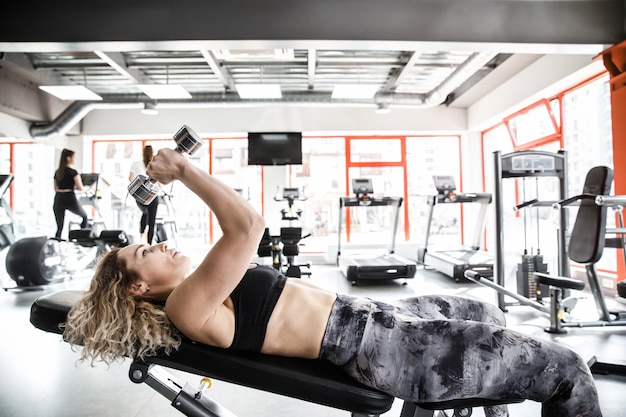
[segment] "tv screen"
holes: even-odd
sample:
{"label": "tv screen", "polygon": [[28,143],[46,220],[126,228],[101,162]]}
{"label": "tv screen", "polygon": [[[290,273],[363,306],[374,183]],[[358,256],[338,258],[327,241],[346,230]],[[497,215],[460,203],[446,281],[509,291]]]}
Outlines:
{"label": "tv screen", "polygon": [[248,135],[248,165],[298,165],[302,164],[302,136],[301,132],[250,132]]}

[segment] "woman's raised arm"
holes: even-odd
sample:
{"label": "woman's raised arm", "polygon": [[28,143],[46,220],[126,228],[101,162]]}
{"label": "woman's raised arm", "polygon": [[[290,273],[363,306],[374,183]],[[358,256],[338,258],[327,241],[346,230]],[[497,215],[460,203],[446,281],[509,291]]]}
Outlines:
{"label": "woman's raised arm", "polygon": [[165,184],[177,179],[197,195],[210,209],[216,217],[223,232],[222,237],[216,242],[195,271],[171,293],[166,305],[168,314],[181,331],[192,337],[193,332],[199,331],[231,293],[244,275],[257,249],[265,227],[265,221],[248,202],[236,191],[199,168],[194,166],[181,153],[163,148],[154,158],[148,166],[147,175]]}

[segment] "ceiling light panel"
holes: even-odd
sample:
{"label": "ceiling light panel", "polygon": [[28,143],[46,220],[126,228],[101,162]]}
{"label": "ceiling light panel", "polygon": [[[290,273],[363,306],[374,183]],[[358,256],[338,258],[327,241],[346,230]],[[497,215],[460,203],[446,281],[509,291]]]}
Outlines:
{"label": "ceiling light panel", "polygon": [[235,86],[239,95],[243,99],[277,99],[282,98],[282,94],[280,85],[274,84],[238,84]]}
{"label": "ceiling light panel", "polygon": [[190,99],[193,97],[191,95],[183,86],[174,84],[141,84],[136,86],[142,91],[149,97],[156,100],[163,99]]}
{"label": "ceiling light panel", "polygon": [[42,90],[62,100],[73,101],[98,101],[102,100],[102,97],[85,87],[78,85],[60,85],[56,86],[52,85],[47,85],[38,87]]}
{"label": "ceiling light panel", "polygon": [[274,60],[278,61],[294,59],[294,49],[240,49],[242,50],[234,49],[218,49],[214,51],[215,58],[227,61],[238,61],[261,60],[266,60],[270,61]]}
{"label": "ceiling light panel", "polygon": [[370,99],[374,97],[379,88],[379,85],[367,84],[336,84],[333,90],[332,97],[334,99]]}

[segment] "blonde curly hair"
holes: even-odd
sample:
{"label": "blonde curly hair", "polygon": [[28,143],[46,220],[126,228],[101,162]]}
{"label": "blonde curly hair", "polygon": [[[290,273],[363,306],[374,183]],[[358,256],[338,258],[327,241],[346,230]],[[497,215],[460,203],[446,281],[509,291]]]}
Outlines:
{"label": "blonde curly hair", "polygon": [[118,256],[119,248],[114,248],[100,259],[88,290],[82,298],[71,308],[63,329],[63,338],[72,345],[73,350],[82,345],[80,362],[89,360],[92,366],[97,362],[110,363],[123,360],[125,357],[142,358],[163,352],[167,354],[179,347],[181,342],[181,335],[167,316],[162,305],[155,304],[143,298],[131,296],[129,292],[130,286],[138,278],[126,266],[122,259]]}

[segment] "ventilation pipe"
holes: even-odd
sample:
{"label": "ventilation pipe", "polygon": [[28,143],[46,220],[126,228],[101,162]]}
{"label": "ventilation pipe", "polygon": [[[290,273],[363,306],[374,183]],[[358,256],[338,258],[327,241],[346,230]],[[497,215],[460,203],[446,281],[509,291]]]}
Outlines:
{"label": "ventilation pipe", "polygon": [[102,102],[85,102],[75,101],[70,105],[55,119],[52,122],[43,124],[33,124],[30,128],[30,134],[35,139],[46,139],[55,136],[60,136],[64,135],[90,112],[96,109],[110,109],[139,108],[143,107],[143,103],[128,100],[127,102],[122,101]]}
{"label": "ventilation pipe", "polygon": [[[156,105],[156,109],[169,108],[186,108],[271,106],[282,105],[298,105],[328,107],[374,107],[378,104],[376,98],[371,100],[334,100],[329,93],[307,92],[308,93],[285,94],[279,99],[241,100],[236,93],[225,94],[208,94],[196,95],[190,100],[181,100],[159,101]],[[444,102],[448,95],[460,86],[495,57],[497,53],[474,53],[437,87],[427,94],[383,93],[384,101],[392,107],[399,108],[412,108],[417,109],[435,107]],[[70,105],[55,119],[49,123],[39,124],[33,124],[30,128],[30,134],[35,139],[45,139],[65,134],[92,110],[109,109],[142,109],[145,102],[137,100],[137,95],[131,96],[107,96],[106,101],[90,102],[75,102]]]}
{"label": "ventilation pipe", "polygon": [[427,95],[424,101],[424,107],[431,107],[436,106],[444,102],[448,95],[453,92],[466,81],[493,59],[498,54],[494,53],[474,53],[462,64],[456,68],[456,70],[438,86],[430,92]]}

